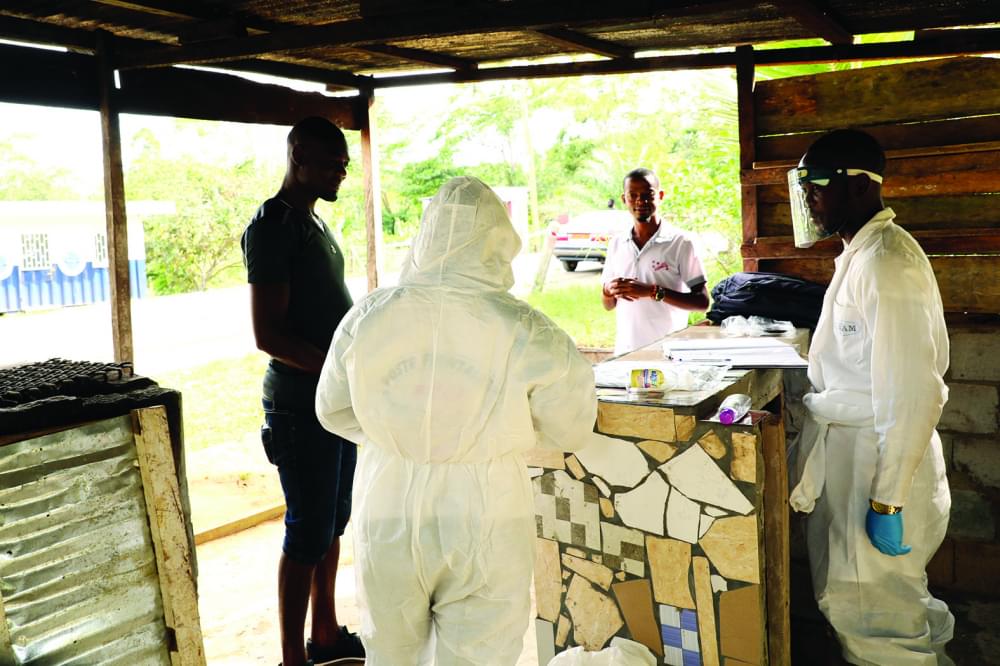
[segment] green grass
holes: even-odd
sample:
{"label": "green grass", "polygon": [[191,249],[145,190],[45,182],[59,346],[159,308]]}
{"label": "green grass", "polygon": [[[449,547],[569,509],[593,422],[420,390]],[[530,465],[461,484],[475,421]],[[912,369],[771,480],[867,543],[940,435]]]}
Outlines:
{"label": "green grass", "polygon": [[185,446],[188,451],[239,440],[248,434],[257,432],[262,422],[261,383],[267,360],[267,355],[256,352],[240,359],[219,360],[194,368],[161,374],[156,379],[161,386],[181,391],[182,396]]}
{"label": "green grass", "polygon": [[[601,302],[600,285],[579,285],[535,293],[528,296],[526,300],[551,318],[571,336],[579,347],[602,347],[613,348],[616,328],[614,311],[605,311]],[[689,316],[689,325],[705,319],[704,312],[692,312]]]}
{"label": "green grass", "polygon": [[615,313],[604,310],[601,300],[600,285],[579,285],[549,290],[529,295],[526,300],[551,318],[572,337],[579,347],[613,347],[615,335]]}

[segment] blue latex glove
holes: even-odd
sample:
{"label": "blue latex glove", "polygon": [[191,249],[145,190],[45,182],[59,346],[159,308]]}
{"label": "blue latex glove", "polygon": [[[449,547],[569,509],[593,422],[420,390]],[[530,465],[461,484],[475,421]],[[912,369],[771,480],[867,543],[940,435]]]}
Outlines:
{"label": "blue latex glove", "polygon": [[902,511],[892,514],[880,514],[869,507],[866,519],[866,532],[873,546],[884,554],[891,556],[906,555],[911,551],[911,547],[902,543],[903,532]]}

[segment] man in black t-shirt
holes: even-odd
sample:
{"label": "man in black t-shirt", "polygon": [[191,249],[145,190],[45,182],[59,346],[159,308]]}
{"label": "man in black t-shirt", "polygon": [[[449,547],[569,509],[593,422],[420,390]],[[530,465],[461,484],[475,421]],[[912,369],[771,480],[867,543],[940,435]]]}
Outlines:
{"label": "man in black t-shirt", "polygon": [[[252,320],[257,347],[272,356],[262,383],[265,419],[261,437],[268,459],[277,466],[286,502],[285,535],[278,573],[279,618],[284,666],[298,666],[365,654],[358,637],[338,624],[334,602],[334,589],[339,553],[339,539],[350,516],[356,446],[324,430],[315,415],[315,395],[318,378],[336,327],[353,302],[344,281],[344,256],[327,226],[313,211],[318,198],[334,202],[350,161],[343,132],[325,118],[312,117],[295,124],[288,136],[287,171],[278,194],[261,205],[243,234],[241,244],[250,285]],[[311,638],[303,645],[305,618],[310,600],[312,604]]]}

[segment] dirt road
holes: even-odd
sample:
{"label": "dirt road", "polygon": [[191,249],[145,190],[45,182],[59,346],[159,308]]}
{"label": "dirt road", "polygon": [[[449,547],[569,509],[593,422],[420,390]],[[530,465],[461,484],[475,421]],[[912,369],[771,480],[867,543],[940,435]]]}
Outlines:
{"label": "dirt road", "polygon": [[[240,287],[134,300],[132,306],[136,373],[153,377],[165,371],[200,366],[213,360],[244,357],[255,349],[250,322],[248,288]],[[0,367],[58,357],[75,360],[108,361],[113,360],[110,307],[108,303],[0,315]],[[545,289],[576,284],[595,284],[599,282],[600,263],[582,263],[575,273],[564,272],[557,261],[551,260]],[[529,293],[535,277],[539,255],[527,254],[515,258],[515,295],[523,296]],[[364,277],[348,279],[348,285],[356,300],[364,295],[367,288]],[[395,285],[398,275],[385,275],[384,285]]]}

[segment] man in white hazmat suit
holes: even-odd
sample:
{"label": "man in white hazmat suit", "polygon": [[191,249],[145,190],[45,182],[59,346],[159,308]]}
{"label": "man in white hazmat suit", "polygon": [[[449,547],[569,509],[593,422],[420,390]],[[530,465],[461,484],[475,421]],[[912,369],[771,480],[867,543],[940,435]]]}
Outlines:
{"label": "man in white hazmat suit", "polygon": [[569,451],[581,447],[591,435],[596,416],[593,370],[566,334],[542,314],[507,293],[514,281],[510,262],[522,246],[502,203],[489,188],[475,178],[455,178],[444,185],[428,207],[396,288],[375,290],[348,312],[336,333],[317,389],[317,417],[327,429],[361,445],[355,484],[353,519],[363,638],[369,666],[402,666],[435,662],[439,665],[513,665],[520,654],[528,620],[535,533],[533,493],[522,454],[537,445]]}
{"label": "man in white hazmat suit", "polygon": [[809,354],[809,378],[815,390],[804,398],[809,414],[803,427],[797,463],[799,479],[789,499],[794,509],[807,512],[807,542],[817,603],[836,631],[848,663],[887,666],[952,664],[943,647],[953,634],[954,620],[945,604],[928,593],[925,568],[945,536],[951,506],[940,440],[935,429],[948,394],[943,378],[948,365],[949,344],[938,287],[928,259],[913,237],[894,222],[894,212],[882,204],[881,185],[886,158],[876,140],[861,131],[839,130],[818,139],[788,176],[797,244],[805,247],[819,237],[840,234],[845,250],[838,256]]}

